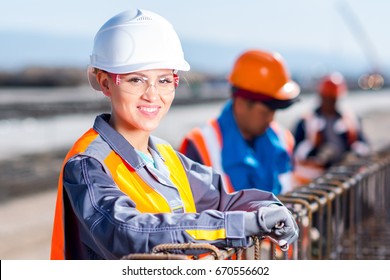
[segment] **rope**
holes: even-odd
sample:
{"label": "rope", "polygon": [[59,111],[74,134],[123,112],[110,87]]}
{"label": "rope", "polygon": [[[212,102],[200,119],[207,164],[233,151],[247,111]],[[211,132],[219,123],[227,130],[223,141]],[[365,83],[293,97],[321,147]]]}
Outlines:
{"label": "rope", "polygon": [[153,248],[152,253],[156,254],[159,253],[165,253],[169,251],[176,250],[205,250],[210,251],[212,255],[213,254],[215,259],[221,259],[221,255],[219,249],[213,245],[204,243],[190,243],[178,244],[173,243],[169,244],[162,244],[158,245]]}
{"label": "rope", "polygon": [[261,245],[260,238],[257,236],[253,236],[254,246],[254,259],[257,260],[261,260]]}
{"label": "rope", "polygon": [[123,260],[187,260],[189,259],[188,256],[184,255],[176,254],[158,254],[136,253],[134,254],[130,254],[125,256],[120,259]]}

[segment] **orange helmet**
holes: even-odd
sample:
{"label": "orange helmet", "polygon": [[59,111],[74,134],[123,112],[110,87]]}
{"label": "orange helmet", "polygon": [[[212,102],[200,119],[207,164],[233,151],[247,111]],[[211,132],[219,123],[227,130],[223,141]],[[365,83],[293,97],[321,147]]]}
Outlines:
{"label": "orange helmet", "polygon": [[347,93],[347,85],[344,78],[342,74],[338,72],[335,72],[330,74],[323,77],[319,84],[318,91],[321,96],[332,97],[337,98]]}
{"label": "orange helmet", "polygon": [[247,92],[248,98],[257,99],[256,96],[262,96],[259,100],[268,99],[283,101],[290,101],[296,99],[300,92],[300,88],[297,83],[291,80],[289,74],[282,57],[279,53],[274,53],[258,50],[248,50],[239,56],[235,63],[228,79],[233,87]]}

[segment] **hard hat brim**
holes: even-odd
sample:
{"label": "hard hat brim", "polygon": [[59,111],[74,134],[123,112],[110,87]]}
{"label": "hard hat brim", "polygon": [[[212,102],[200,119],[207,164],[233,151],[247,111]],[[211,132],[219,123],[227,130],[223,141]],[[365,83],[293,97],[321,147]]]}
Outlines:
{"label": "hard hat brim", "polygon": [[284,85],[279,91],[275,93],[272,97],[279,100],[289,100],[297,98],[300,93],[300,89],[299,85],[295,82],[291,80],[285,84]]}
{"label": "hard hat brim", "polygon": [[[294,93],[294,95],[288,95],[292,98],[282,99],[277,99],[273,97],[266,93],[260,93],[256,92],[256,93],[240,88],[232,87],[232,96],[234,97],[238,97],[249,100],[262,103],[268,107],[273,110],[284,109],[289,107],[293,104],[299,101],[299,94]],[[296,97],[291,97],[291,96],[295,96]],[[299,86],[298,89],[299,91]]]}

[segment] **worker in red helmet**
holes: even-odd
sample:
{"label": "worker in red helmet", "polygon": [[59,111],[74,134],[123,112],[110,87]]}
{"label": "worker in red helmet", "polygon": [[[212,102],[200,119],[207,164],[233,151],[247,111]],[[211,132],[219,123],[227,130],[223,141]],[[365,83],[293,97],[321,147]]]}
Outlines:
{"label": "worker in red helmet", "polygon": [[341,98],[347,94],[348,90],[346,82],[342,74],[338,72],[334,72],[323,77],[320,81],[318,87],[318,93],[320,104],[314,111],[307,113],[298,121],[294,131],[295,142],[294,157],[295,163],[294,176],[298,184],[304,184],[321,175],[331,165],[341,161],[349,151],[358,156],[365,156],[369,154],[370,148],[363,134],[361,125],[359,120],[355,114],[345,108],[341,109],[338,105]]}
{"label": "worker in red helmet", "polygon": [[231,98],[226,103],[218,117],[201,127],[197,127],[188,132],[180,147],[180,151],[194,160],[213,167],[222,174],[229,192],[239,191],[245,189],[259,189],[271,192],[276,195],[286,193],[292,189],[292,154],[294,143],[294,138],[291,132],[274,121],[276,110],[287,108],[299,99],[300,87],[290,77],[282,56],[278,53],[255,49],[251,49],[242,53],[235,62],[228,79],[231,89]]}

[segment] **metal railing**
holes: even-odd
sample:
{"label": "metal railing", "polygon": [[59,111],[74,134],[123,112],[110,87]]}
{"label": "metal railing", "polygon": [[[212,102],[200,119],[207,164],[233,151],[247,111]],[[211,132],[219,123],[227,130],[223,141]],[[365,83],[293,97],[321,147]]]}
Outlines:
{"label": "metal railing", "polygon": [[343,161],[331,167],[320,177],[307,184],[296,188],[292,191],[278,197],[289,209],[295,218],[300,229],[300,235],[297,241],[292,244],[287,251],[281,250],[279,246],[266,238],[253,237],[253,245],[248,248],[218,248],[210,244],[162,244],[154,248],[152,254],[132,254],[124,257],[124,259],[191,259],[195,260],[210,259],[281,259],[285,260],[292,259],[296,260],[315,259],[390,259],[390,146],[366,158],[358,158],[349,156]]}
{"label": "metal railing", "polygon": [[378,152],[367,158],[348,157],[340,163],[331,167],[320,177],[307,184],[297,188],[290,192],[278,198],[293,212],[300,228],[300,236],[297,242],[297,254],[293,255],[293,259],[390,259],[390,213],[389,209],[390,193],[390,147]]}

